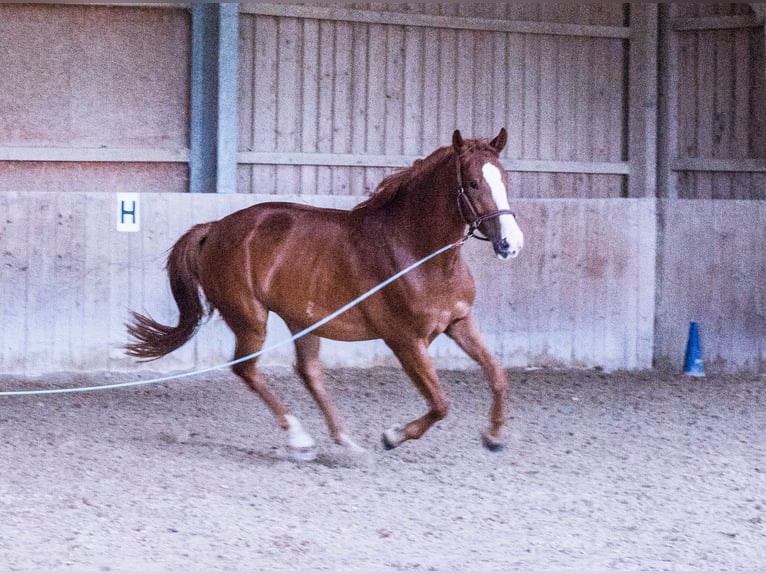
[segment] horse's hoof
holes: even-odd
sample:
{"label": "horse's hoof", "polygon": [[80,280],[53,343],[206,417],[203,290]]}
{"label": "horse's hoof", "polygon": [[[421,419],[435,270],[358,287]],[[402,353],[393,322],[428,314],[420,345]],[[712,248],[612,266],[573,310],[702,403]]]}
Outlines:
{"label": "horse's hoof", "polygon": [[382,438],[383,447],[387,450],[391,450],[401,445],[404,440],[403,426],[398,425],[384,431]]}
{"label": "horse's hoof", "polygon": [[482,443],[485,448],[491,452],[500,452],[504,450],[505,446],[501,439],[496,438],[491,436],[486,432],[482,434]]}
{"label": "horse's hoof", "polygon": [[293,461],[300,462],[310,462],[315,460],[317,456],[317,452],[315,446],[295,447],[290,446],[288,449],[289,456]]}
{"label": "horse's hoof", "polygon": [[292,415],[287,414],[285,418],[288,424],[288,450],[290,458],[296,461],[314,461],[316,456],[315,440],[306,432],[298,419]]}

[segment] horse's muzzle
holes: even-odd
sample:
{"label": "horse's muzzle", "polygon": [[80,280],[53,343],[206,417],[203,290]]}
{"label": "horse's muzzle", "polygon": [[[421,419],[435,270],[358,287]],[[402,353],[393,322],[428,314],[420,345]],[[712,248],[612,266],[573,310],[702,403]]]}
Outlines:
{"label": "horse's muzzle", "polygon": [[520,249],[516,248],[511,248],[510,244],[506,238],[503,238],[493,243],[493,247],[497,257],[503,260],[507,260],[511,258],[515,258],[519,253]]}

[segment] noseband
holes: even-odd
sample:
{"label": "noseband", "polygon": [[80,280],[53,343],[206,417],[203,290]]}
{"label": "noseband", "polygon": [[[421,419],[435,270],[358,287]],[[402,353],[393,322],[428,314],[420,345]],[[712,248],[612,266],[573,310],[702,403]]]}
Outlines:
{"label": "noseband", "polygon": [[[456,169],[458,185],[457,205],[460,213],[469,228],[466,238],[471,237],[484,241],[491,241],[487,236],[477,234],[479,226],[485,221],[489,219],[497,218],[503,215],[512,215],[515,219],[515,214],[509,210],[496,210],[480,215],[469,195],[465,192],[462,179],[462,172],[459,154],[456,154]],[[466,207],[468,211],[468,217],[466,214]]]}

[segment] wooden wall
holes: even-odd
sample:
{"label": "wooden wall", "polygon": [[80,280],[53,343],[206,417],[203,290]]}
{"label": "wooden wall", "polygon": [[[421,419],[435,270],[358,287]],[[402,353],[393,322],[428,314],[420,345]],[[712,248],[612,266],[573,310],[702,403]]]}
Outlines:
{"label": "wooden wall", "polygon": [[60,191],[186,191],[188,185],[189,63],[190,19],[185,7],[169,8],[9,4],[0,5],[0,193],[10,190]]}
{"label": "wooden wall", "polygon": [[378,4],[324,8],[248,4],[241,7],[239,192],[365,195],[394,167],[405,165],[450,142],[452,131],[458,127],[467,136],[490,137],[505,125],[511,136],[503,158],[511,172],[511,194],[515,197],[620,197],[625,191],[627,124],[627,12],[620,3],[518,5],[510,3],[458,5],[425,4],[405,5],[381,13]]}
{"label": "wooden wall", "polygon": [[756,15],[749,4],[692,3],[663,5],[664,42],[662,46],[663,80],[665,87],[665,101],[663,127],[664,148],[661,156],[668,179],[658,192],[661,197],[688,199],[766,199],[766,66],[763,16]]}

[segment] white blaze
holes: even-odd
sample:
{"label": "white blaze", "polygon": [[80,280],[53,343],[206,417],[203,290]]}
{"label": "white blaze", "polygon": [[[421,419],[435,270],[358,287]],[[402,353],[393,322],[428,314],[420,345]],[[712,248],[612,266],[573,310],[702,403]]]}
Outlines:
{"label": "white blaze", "polygon": [[[510,210],[506,188],[504,184],[500,170],[494,165],[490,163],[486,163],[482,168],[482,172],[485,179],[491,190],[493,199],[498,210]],[[516,221],[514,216],[509,214],[504,214],[499,217],[501,230],[501,237],[507,240],[511,250],[515,255],[522,249],[524,240],[523,234]]]}

